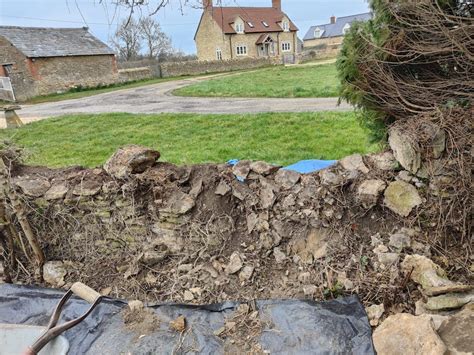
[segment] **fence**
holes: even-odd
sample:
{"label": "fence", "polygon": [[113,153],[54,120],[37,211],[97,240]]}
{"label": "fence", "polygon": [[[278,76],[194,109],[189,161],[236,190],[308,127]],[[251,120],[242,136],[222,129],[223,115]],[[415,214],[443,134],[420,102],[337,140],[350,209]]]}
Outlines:
{"label": "fence", "polygon": [[0,100],[9,101],[15,101],[15,97],[12,85],[11,84],[10,78],[6,77],[0,77]]}

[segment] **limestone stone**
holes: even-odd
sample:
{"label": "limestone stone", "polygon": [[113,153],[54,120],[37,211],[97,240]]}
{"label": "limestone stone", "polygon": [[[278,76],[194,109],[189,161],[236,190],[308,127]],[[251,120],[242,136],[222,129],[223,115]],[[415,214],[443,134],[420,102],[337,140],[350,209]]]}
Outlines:
{"label": "limestone stone", "polygon": [[373,340],[375,349],[378,354],[391,355],[396,355],[400,354],[409,355],[443,355],[447,349],[445,345],[434,329],[432,323],[429,318],[415,316],[405,313],[399,313],[388,317],[375,331],[373,335]]}
{"label": "limestone stone", "polygon": [[469,307],[466,307],[461,311],[450,317],[442,323],[438,331],[439,335],[446,345],[451,354],[474,354],[474,304]]}
{"label": "limestone stone", "polygon": [[286,257],[285,253],[283,253],[279,247],[275,247],[273,250],[273,254],[275,258],[276,263],[279,264],[280,264],[285,261]]}
{"label": "limestone stone", "polygon": [[359,171],[365,174],[366,174],[370,171],[369,170],[364,163],[361,155],[359,154],[354,154],[350,156],[348,156],[340,160],[340,163],[344,169],[351,171]]}
{"label": "limestone stone", "polygon": [[145,251],[142,256],[141,261],[145,264],[149,266],[153,266],[164,260],[169,254],[169,249],[163,244]]}
{"label": "limestone stone", "polygon": [[474,292],[470,292],[466,293],[450,293],[432,297],[429,297],[425,305],[425,308],[430,311],[438,311],[458,309],[467,304],[474,301]]}
{"label": "limestone stone", "polygon": [[232,170],[233,170],[234,175],[242,180],[245,180],[249,174],[250,172],[250,162],[248,161],[240,161],[235,165],[234,165]]}
{"label": "limestone stone", "polygon": [[132,300],[128,302],[128,306],[130,310],[130,311],[135,312],[139,312],[143,310],[144,308],[145,307],[143,302],[139,300]]}
{"label": "limestone stone", "polygon": [[409,236],[403,233],[395,233],[390,235],[389,246],[390,246],[394,247],[397,251],[401,251],[405,248],[409,248],[411,245],[411,240]]}
{"label": "limestone stone", "polygon": [[296,183],[300,180],[301,176],[300,174],[294,171],[282,169],[281,169],[276,173],[275,178],[275,182],[285,190],[292,188]]}
{"label": "limestone stone", "polygon": [[228,194],[232,189],[231,188],[225,181],[221,181],[217,187],[215,191],[216,196],[217,195],[224,196]]}
{"label": "limestone stone", "polygon": [[375,154],[368,156],[369,161],[378,169],[384,171],[389,171],[394,170],[397,166],[398,164],[392,152],[382,152],[384,153]]}
{"label": "limestone stone", "polygon": [[384,181],[375,179],[369,179],[371,180],[366,180],[361,183],[358,188],[358,198],[362,205],[366,208],[370,208],[376,205],[378,198],[383,191],[386,187],[386,183]]}
{"label": "limestone stone", "polygon": [[83,181],[82,181],[73,188],[73,194],[77,196],[94,196],[96,195],[101,191],[102,185],[101,183],[93,180],[85,180]]}
{"label": "limestone stone", "polygon": [[243,263],[240,255],[238,252],[234,252],[231,256],[228,264],[225,269],[225,273],[229,275],[234,274],[241,270],[243,266]]}
{"label": "limestone stone", "polygon": [[66,185],[61,183],[62,184],[55,184],[46,192],[44,196],[46,200],[55,200],[64,198],[64,197],[68,191],[68,189]]}
{"label": "limestone stone", "polygon": [[127,145],[116,151],[107,161],[104,165],[104,170],[110,175],[118,179],[124,179],[133,174],[144,172],[146,169],[154,165],[160,156],[160,152],[138,145]]}
{"label": "limestone stone", "polygon": [[68,274],[65,266],[62,261],[47,261],[43,266],[43,277],[44,281],[51,285],[55,287],[61,287],[65,285],[64,277]]}
{"label": "limestone stone", "polygon": [[399,254],[397,253],[392,253],[389,252],[385,253],[381,253],[377,254],[378,259],[379,263],[387,267],[392,265],[398,262],[399,258]]}
{"label": "limestone stone", "polygon": [[446,274],[444,270],[436,264],[430,259],[424,256],[415,254],[416,255],[407,255],[402,262],[401,267],[405,274],[410,274],[410,278],[425,289],[432,287],[436,287],[454,285],[453,282],[446,278]]}
{"label": "limestone stone", "polygon": [[420,205],[422,202],[421,198],[416,188],[412,185],[402,181],[395,181],[390,183],[385,191],[384,196],[385,196],[384,200],[385,204],[389,209],[398,214],[404,217],[407,217],[415,207]]}
{"label": "limestone stone", "polygon": [[405,169],[414,174],[420,169],[421,165],[421,159],[420,148],[417,142],[401,130],[401,129],[394,127],[389,132],[389,144],[393,152],[396,159]]}
{"label": "limestone stone", "polygon": [[20,178],[16,180],[14,184],[20,188],[24,194],[33,197],[41,197],[50,189],[51,185],[47,179],[41,178],[31,178],[25,177],[27,178]]}
{"label": "limestone stone", "polygon": [[303,287],[303,291],[305,296],[311,296],[315,295],[318,291],[318,290],[317,286],[313,285],[304,285]]}
{"label": "limestone stone", "polygon": [[333,186],[339,185],[343,182],[343,177],[340,175],[334,173],[328,169],[324,169],[319,172],[319,174],[321,179],[321,183],[324,185]]}
{"label": "limestone stone", "polygon": [[268,185],[262,187],[259,194],[260,194],[260,200],[262,208],[267,209],[271,208],[274,204],[276,200],[276,197],[274,193],[272,188]]}
{"label": "limestone stone", "polygon": [[378,305],[376,304],[372,305],[366,308],[366,312],[371,325],[372,326],[377,326],[379,322],[379,321],[385,310],[384,305],[383,303]]}
{"label": "limestone stone", "polygon": [[281,167],[269,164],[263,161],[256,161],[251,163],[250,164],[250,170],[258,174],[266,176],[276,171]]}
{"label": "limestone stone", "polygon": [[327,255],[328,243],[329,237],[327,231],[323,229],[313,229],[309,231],[306,237],[302,238],[303,237],[296,238],[291,241],[289,245],[290,252],[299,256],[302,262],[307,264],[311,264],[315,260],[325,257]]}
{"label": "limestone stone", "polygon": [[183,215],[190,211],[195,205],[195,199],[191,196],[187,194],[180,191],[179,191],[172,196],[168,202],[168,206],[170,211],[178,215]]}
{"label": "limestone stone", "polygon": [[239,274],[239,279],[242,281],[246,280],[250,280],[252,276],[254,271],[254,267],[249,265],[245,265],[247,266],[244,266]]}
{"label": "limestone stone", "polygon": [[193,300],[194,300],[194,296],[192,292],[188,290],[186,290],[184,291],[184,295],[183,297],[184,301],[189,302]]}

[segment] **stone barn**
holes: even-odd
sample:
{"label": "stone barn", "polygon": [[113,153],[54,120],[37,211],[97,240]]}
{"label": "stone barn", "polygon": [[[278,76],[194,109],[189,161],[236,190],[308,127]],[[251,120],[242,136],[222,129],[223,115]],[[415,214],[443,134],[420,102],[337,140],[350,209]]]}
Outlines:
{"label": "stone barn", "polygon": [[45,28],[0,26],[0,77],[9,77],[17,100],[22,101],[35,96],[61,92],[77,87],[92,87],[114,83],[118,81],[118,72],[114,52],[105,44],[88,32],[88,28]]}

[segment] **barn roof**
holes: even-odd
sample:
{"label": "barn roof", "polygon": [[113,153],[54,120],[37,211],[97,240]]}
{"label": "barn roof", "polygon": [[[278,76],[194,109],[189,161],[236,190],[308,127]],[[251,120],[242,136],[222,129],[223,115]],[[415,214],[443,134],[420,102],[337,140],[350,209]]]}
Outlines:
{"label": "barn roof", "polygon": [[298,31],[298,29],[285,13],[280,10],[270,7],[216,7],[210,8],[213,18],[221,28],[225,34],[234,34],[236,33],[232,25],[239,16],[244,21],[245,25],[244,32],[249,33],[283,32],[283,29],[279,24],[285,17],[289,19],[290,25],[290,31]]}
{"label": "barn roof", "polygon": [[316,29],[319,28],[322,33],[321,38],[327,38],[334,37],[343,36],[343,30],[346,24],[350,24],[355,21],[369,21],[372,17],[372,13],[363,13],[361,14],[353,15],[341,17],[337,18],[335,24],[323,24],[319,25],[311,26],[304,38],[304,40],[308,40],[317,39],[314,34]]}
{"label": "barn roof", "polygon": [[8,41],[25,55],[30,58],[49,57],[79,56],[90,55],[110,55],[115,53],[109,47],[91,34],[89,32],[87,28],[48,28],[28,27],[6,26],[0,26],[0,36],[4,37]]}

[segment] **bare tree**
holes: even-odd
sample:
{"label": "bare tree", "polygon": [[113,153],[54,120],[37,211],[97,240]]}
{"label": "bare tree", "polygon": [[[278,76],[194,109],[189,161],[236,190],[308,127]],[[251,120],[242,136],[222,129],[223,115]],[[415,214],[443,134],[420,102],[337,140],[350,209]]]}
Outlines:
{"label": "bare tree", "polygon": [[173,49],[171,44],[171,40],[162,30],[160,24],[156,20],[151,17],[142,17],[139,22],[139,27],[145,44],[147,49],[147,54],[149,59],[158,59],[166,56],[172,53]]}
{"label": "bare tree", "polygon": [[121,59],[127,61],[136,59],[139,56],[142,45],[143,36],[140,25],[132,16],[130,19],[126,19],[121,23],[116,32],[112,40],[112,44]]}

